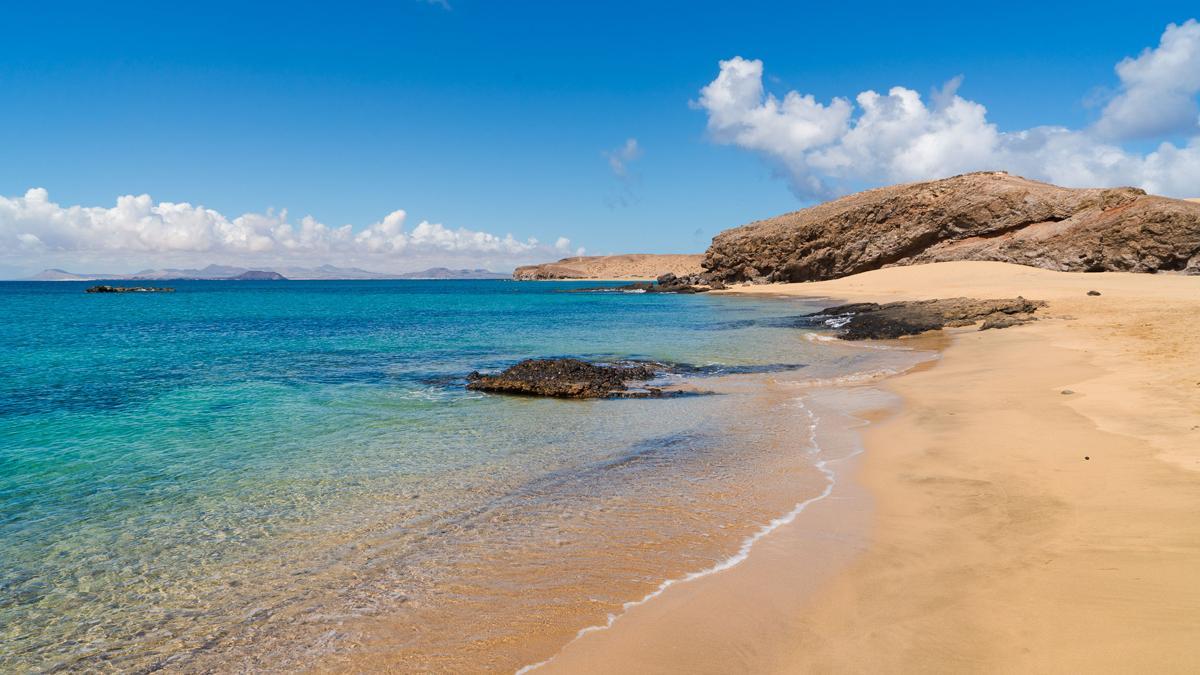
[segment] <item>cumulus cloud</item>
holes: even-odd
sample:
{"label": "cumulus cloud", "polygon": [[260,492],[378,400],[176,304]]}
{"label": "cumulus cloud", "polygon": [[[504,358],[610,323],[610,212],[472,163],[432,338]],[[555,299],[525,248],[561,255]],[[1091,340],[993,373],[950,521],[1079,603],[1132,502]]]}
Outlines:
{"label": "cumulus cloud", "polygon": [[286,211],[243,214],[232,219],[215,210],[186,203],[154,202],[148,194],[119,196],[114,207],[62,206],[52,201],[46,189],[34,188],[19,197],[0,197],[0,259],[11,264],[34,262],[84,261],[95,263],[159,265],[164,261],[317,264],[326,262],[368,264],[382,271],[398,271],[435,263],[482,263],[503,267],[572,253],[569,240],[562,236],[551,246],[532,238],[526,240],[423,221],[411,228],[406,227],[407,215],[403,210],[393,211],[381,220],[356,231],[351,225],[329,226],[308,215],[292,223]]}
{"label": "cumulus cloud", "polygon": [[1175,134],[1192,135],[1200,131],[1200,110],[1195,99],[1200,89],[1200,23],[1193,19],[1181,25],[1170,24],[1163,34],[1158,47],[1145,49],[1137,58],[1125,58],[1115,68],[1122,86],[1120,93],[1107,104],[1096,127],[1098,132],[1109,138],[1120,139],[1152,138]]}
{"label": "cumulus cloud", "polygon": [[[1200,191],[1200,135],[1196,135],[1196,94],[1200,87],[1200,26],[1194,21],[1167,27],[1159,46],[1116,66],[1123,86],[1094,127],[1078,130],[1053,125],[1003,132],[987,119],[986,106],[959,96],[960,75],[932,94],[928,103],[914,90],[896,85],[883,94],[868,89],[851,99],[838,97],[824,104],[811,95],[789,91],[781,99],[763,89],[763,62],[737,57],[721,62],[718,76],[701,90],[696,106],[707,113],[707,130],[714,141],[756,151],[782,170],[797,195],[805,199],[826,198],[870,184],[928,179],[974,170],[998,169],[1072,186],[1137,185],[1158,193],[1190,197]],[[1117,141],[1171,132],[1191,136],[1183,145],[1163,142],[1150,152],[1142,154],[1123,149]],[[1160,100],[1165,110],[1142,114]]]}

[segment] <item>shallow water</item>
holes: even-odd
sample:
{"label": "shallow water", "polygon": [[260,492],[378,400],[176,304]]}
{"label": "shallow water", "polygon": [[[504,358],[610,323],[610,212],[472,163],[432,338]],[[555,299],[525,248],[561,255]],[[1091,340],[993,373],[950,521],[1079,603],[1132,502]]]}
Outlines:
{"label": "shallow water", "polygon": [[[375,662],[431,670],[510,670],[551,654],[556,645],[668,579],[711,566],[733,554],[759,526],[823,489],[808,418],[795,412],[796,380],[823,383],[909,367],[913,353],[859,348],[810,338],[791,319],[815,308],[793,300],[608,293],[562,293],[571,283],[373,281],[369,282],[175,282],[176,294],[85,295],[76,283],[0,283],[0,544],[0,670],[89,669],[111,670],[336,667]],[[548,354],[598,359],[644,358],[699,367],[679,369],[697,386],[721,395],[660,400],[556,401],[481,395],[463,390],[464,374]]]}

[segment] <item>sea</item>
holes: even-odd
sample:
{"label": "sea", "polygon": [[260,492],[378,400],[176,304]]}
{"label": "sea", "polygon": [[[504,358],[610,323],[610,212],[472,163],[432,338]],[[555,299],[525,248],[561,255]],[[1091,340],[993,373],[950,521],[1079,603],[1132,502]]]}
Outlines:
{"label": "sea", "polygon": [[[761,537],[834,490],[853,449],[833,456],[816,441],[821,390],[862,388],[931,357],[927,352],[894,346],[843,343],[799,318],[829,302],[747,296],[584,291],[595,282],[405,281],[174,281],[175,293],[85,294],[85,282],[0,282],[0,672],[191,672],[388,669],[427,672],[510,672],[545,660],[581,632],[610,626],[630,604],[649,601],[668,584],[735,566]],[[497,371],[524,358],[559,356],[606,362],[638,360],[662,363],[663,382],[699,393],[674,398],[572,401],[485,394],[465,389],[467,373]]]}

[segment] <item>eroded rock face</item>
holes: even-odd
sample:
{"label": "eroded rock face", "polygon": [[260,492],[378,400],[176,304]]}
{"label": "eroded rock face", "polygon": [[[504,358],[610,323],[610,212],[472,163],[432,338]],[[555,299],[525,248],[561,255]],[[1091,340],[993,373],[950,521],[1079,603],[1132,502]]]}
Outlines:
{"label": "eroded rock face", "polygon": [[1200,203],[1148,195],[1137,188],[1089,189],[1064,188],[998,172],[980,172],[929,182],[892,186],[858,193],[810,208],[722,232],[715,237],[702,263],[713,279],[725,282],[798,282],[836,278],[888,266],[959,260],[999,261],[1062,271],[1116,271],[1139,272],[1178,271],[1200,275]]}
{"label": "eroded rock face", "polygon": [[1046,304],[1041,301],[1029,300],[1022,298],[981,300],[961,297],[920,301],[902,301],[883,304],[871,303],[858,303],[827,308],[806,316],[818,324],[837,329],[839,338],[847,340],[878,339],[892,339],[947,327],[966,326],[982,321],[980,330],[1004,328],[1034,321],[1034,312]]}
{"label": "eroded rock face", "polygon": [[643,382],[654,379],[656,372],[652,366],[642,364],[614,366],[593,364],[577,359],[561,358],[557,359],[527,359],[497,374],[484,375],[474,371],[468,375],[467,389],[500,393],[567,398],[643,398],[660,397],[665,395],[661,389],[648,387],[637,391],[629,391],[628,382]]}

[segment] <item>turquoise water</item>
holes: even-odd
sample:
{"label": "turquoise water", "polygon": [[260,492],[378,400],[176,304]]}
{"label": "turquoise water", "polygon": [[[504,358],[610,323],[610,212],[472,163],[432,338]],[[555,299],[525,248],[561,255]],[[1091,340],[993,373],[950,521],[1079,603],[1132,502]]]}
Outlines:
{"label": "turquoise water", "polygon": [[[597,561],[597,537],[611,536],[603,550],[663,537],[629,573],[642,578],[721,556],[723,542],[686,544],[698,528],[747,527],[769,512],[697,495],[727,494],[728,486],[754,479],[728,461],[772,425],[749,425],[735,443],[725,415],[757,395],[743,384],[719,396],[653,401],[562,402],[481,395],[463,390],[465,373],[502,367],[529,356],[569,355],[592,359],[639,358],[693,365],[697,383],[749,365],[830,377],[878,366],[882,352],[836,348],[802,337],[791,318],[813,308],[796,302],[725,297],[561,292],[579,283],[449,282],[180,282],[175,294],[87,295],[78,283],[0,283],[0,626],[0,670],[206,668],[233,663],[252,668],[330,654],[373,621],[419,611],[422,623],[460,627],[501,599],[499,561],[537,561],[537,580],[503,578],[528,605],[521,616],[543,615],[567,591],[535,587],[571,576],[571,588],[613,588],[622,572],[556,572],[558,561]],[[494,636],[464,630],[462,651],[488,653]],[[418,654],[436,636],[417,637],[406,648],[414,663],[442,667]],[[681,509],[654,520],[654,513],[676,502]],[[685,512],[689,523],[667,537]]]}

